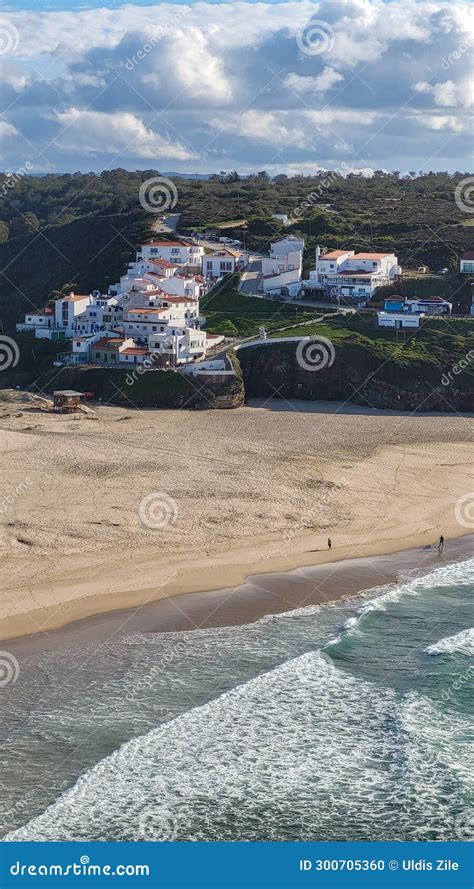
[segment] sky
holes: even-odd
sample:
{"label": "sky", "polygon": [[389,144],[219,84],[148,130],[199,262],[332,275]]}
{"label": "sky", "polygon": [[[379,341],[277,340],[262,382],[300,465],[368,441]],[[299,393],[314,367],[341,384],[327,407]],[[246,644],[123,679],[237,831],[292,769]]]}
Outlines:
{"label": "sky", "polygon": [[407,171],[432,170],[472,170],[474,15],[472,3],[447,0],[333,0],[282,2],[142,2],[137,3],[64,0],[17,0],[0,11],[0,62],[1,68],[0,169],[11,172],[22,169],[38,174],[125,168],[206,174],[235,168],[242,174],[265,169],[272,175],[316,172],[321,169],[370,172],[377,169]]}

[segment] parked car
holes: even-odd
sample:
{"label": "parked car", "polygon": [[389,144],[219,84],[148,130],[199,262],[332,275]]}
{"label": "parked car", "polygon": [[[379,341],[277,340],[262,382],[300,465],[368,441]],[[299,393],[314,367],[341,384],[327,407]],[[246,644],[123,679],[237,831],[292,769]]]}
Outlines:
{"label": "parked car", "polygon": [[449,269],[446,267],[442,268],[440,268],[437,272],[437,274],[444,275],[448,274],[449,273]]}

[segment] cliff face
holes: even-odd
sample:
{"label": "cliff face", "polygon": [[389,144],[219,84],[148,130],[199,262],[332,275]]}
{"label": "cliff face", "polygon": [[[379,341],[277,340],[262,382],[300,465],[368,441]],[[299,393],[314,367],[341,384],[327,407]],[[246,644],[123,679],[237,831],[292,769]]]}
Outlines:
{"label": "cliff face", "polygon": [[390,357],[381,354],[376,347],[370,348],[350,338],[335,346],[335,355],[332,365],[318,370],[307,370],[298,363],[296,356],[296,343],[278,343],[240,349],[238,355],[243,373],[246,397],[269,397],[278,395],[288,399],[349,401],[359,405],[404,411],[474,411],[474,377],[470,373],[461,374],[443,385],[443,377],[453,365],[439,366],[438,362]]}
{"label": "cliff face", "polygon": [[220,377],[208,375],[192,377],[170,370],[158,370],[142,372],[137,368],[124,370],[118,369],[78,367],[64,367],[58,372],[55,368],[39,380],[38,388],[47,390],[70,388],[93,393],[95,399],[100,400],[105,404],[119,404],[125,407],[148,407],[182,409],[227,409],[241,406],[244,402],[244,387],[240,367],[235,360],[235,376]]}

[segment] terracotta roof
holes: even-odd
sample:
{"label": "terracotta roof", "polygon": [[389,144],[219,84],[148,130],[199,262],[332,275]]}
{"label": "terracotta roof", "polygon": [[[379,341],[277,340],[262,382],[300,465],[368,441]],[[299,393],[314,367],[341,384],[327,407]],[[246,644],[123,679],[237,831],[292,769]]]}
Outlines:
{"label": "terracotta roof", "polygon": [[[448,300],[446,300],[442,297],[443,296],[436,295],[432,296],[419,298],[413,301],[416,301],[419,303],[442,302],[448,302]],[[408,301],[412,301],[413,300],[406,300]]]}
{"label": "terracotta roof", "polygon": [[165,240],[161,241],[152,241],[141,245],[142,247],[155,246],[157,247],[162,246],[173,246],[186,247],[191,246],[182,241],[168,241]]}
{"label": "terracotta roof", "polygon": [[352,259],[357,260],[375,260],[380,259],[386,256],[392,255],[392,251],[388,252],[378,253],[375,252],[369,253],[358,253],[353,256]]}
{"label": "terracotta roof", "polygon": [[96,349],[97,348],[105,349],[109,348],[113,348],[122,344],[125,342],[125,339],[115,338],[104,338],[99,340],[92,344],[92,348]]}
{"label": "terracotta roof", "polygon": [[73,293],[61,298],[59,301],[60,302],[64,300],[72,301],[76,301],[80,300],[89,299],[90,294],[75,294]]}
{"label": "terracotta roof", "polygon": [[147,260],[150,262],[158,265],[165,268],[179,268],[181,267],[177,264],[164,259],[158,258],[159,259],[155,259]]}
{"label": "terracotta roof", "polygon": [[167,314],[166,309],[153,307],[143,308],[133,308],[128,310],[128,314]]}
{"label": "terracotta roof", "polygon": [[352,252],[353,251],[347,250],[334,250],[319,257],[322,261],[328,259],[330,260],[338,258]]}
{"label": "terracotta roof", "polygon": [[122,350],[121,353],[122,354],[139,355],[143,355],[148,354],[148,350],[144,348],[134,347],[129,347],[127,348]]}
{"label": "terracotta roof", "polygon": [[474,260],[474,250],[469,250],[471,251],[468,251],[461,256],[461,260]]}

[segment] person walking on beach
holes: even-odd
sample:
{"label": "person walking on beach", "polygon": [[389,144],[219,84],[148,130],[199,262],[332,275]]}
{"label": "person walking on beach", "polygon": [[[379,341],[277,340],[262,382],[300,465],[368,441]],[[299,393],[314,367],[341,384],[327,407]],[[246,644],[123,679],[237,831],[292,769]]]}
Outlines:
{"label": "person walking on beach", "polygon": [[327,541],[328,547],[329,551],[332,547],[332,541],[329,537]]}
{"label": "person walking on beach", "polygon": [[439,539],[438,548],[438,553],[441,554],[442,554],[444,546],[444,537],[442,534]]}

